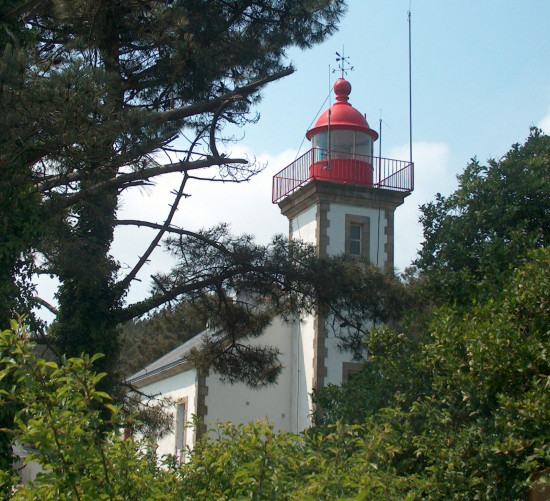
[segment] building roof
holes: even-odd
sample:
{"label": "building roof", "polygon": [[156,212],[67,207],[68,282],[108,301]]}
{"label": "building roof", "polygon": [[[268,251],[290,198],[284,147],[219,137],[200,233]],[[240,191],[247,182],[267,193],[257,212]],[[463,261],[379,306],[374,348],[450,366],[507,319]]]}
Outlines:
{"label": "building roof", "polygon": [[213,335],[211,331],[205,330],[187,341],[153,362],[144,368],[127,378],[127,382],[139,387],[143,386],[181,372],[189,368],[189,362],[186,356],[194,349],[198,349],[201,345],[207,336]]}

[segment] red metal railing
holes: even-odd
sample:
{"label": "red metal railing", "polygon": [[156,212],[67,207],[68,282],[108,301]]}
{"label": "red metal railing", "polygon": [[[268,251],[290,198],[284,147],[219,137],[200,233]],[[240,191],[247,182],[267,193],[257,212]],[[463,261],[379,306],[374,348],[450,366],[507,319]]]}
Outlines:
{"label": "red metal railing", "polygon": [[[410,192],[414,190],[414,164],[407,161],[360,155],[354,155],[349,153],[312,148],[273,177],[272,203],[277,203],[313,179],[320,179],[332,182],[363,185],[395,191]],[[372,179],[369,172],[366,176],[364,170],[372,168]]]}

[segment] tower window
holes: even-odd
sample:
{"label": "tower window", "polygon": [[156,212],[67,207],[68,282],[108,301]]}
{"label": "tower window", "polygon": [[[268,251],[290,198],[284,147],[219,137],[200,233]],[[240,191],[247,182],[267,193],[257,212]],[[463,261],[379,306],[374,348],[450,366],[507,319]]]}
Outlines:
{"label": "tower window", "polygon": [[353,378],[358,376],[362,369],[364,363],[352,362],[343,362],[342,371],[342,384],[352,380]]}
{"label": "tower window", "polygon": [[350,255],[359,256],[370,258],[370,237],[370,220],[368,217],[346,214],[345,219],[345,253]]}

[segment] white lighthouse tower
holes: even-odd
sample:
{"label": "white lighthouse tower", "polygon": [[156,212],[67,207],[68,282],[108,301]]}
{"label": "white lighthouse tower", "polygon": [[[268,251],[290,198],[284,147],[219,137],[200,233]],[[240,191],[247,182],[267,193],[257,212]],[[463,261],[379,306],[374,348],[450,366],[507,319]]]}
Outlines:
{"label": "white lighthouse tower", "polygon": [[[413,190],[414,181],[413,165],[409,162],[389,159],[373,156],[373,144],[378,138],[378,133],[371,129],[365,116],[348,103],[352,85],[341,77],[334,86],[336,101],[332,107],[326,110],[306,136],[312,142],[312,149],[273,177],[273,202],[278,204],[282,212],[289,220],[289,237],[313,244],[320,258],[344,253],[366,257],[372,263],[379,266],[394,266],[394,211]],[[296,402],[295,416],[297,429],[305,429],[310,425],[311,397],[305,400],[304,395],[311,395],[312,389],[347,381],[349,373],[358,369],[347,354],[338,350],[336,337],[327,325],[326,319],[316,315],[295,324],[296,358],[292,401]]]}

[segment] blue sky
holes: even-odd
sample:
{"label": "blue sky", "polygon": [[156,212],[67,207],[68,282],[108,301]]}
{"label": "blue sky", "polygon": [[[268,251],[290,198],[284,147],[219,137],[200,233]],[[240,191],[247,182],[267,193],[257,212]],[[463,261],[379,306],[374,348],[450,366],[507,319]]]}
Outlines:
{"label": "blue sky", "polygon": [[[550,131],[550,2],[546,0],[509,1],[505,0],[459,1],[424,0],[411,3],[412,20],[413,88],[413,149],[416,172],[416,190],[396,214],[396,265],[402,269],[413,260],[421,239],[421,230],[418,224],[418,205],[433,199],[436,192],[449,193],[456,187],[456,176],[475,155],[480,161],[503,156],[512,144],[526,139],[530,126],[546,124],[546,131]],[[289,58],[297,70],[294,74],[267,87],[258,110],[261,116],[257,125],[246,127],[244,140],[231,148],[235,155],[243,151],[269,162],[265,173],[247,185],[237,187],[211,186],[198,187],[189,201],[189,207],[198,207],[186,218],[186,224],[212,224],[221,219],[230,222],[235,232],[250,232],[265,242],[273,232],[287,232],[287,224],[275,206],[270,205],[270,177],[294,159],[303,139],[337,76],[329,73],[329,66],[335,67],[335,52],[344,49],[355,69],[346,76],[353,86],[350,103],[367,116],[371,127],[377,128],[381,113],[383,121],[382,156],[408,160],[409,125],[408,110],[408,1],[374,2],[370,0],[352,0],[338,33],[323,44],[307,51],[292,50]],[[213,192],[219,204],[211,205]],[[311,145],[306,141],[301,152]]]}
{"label": "blue sky", "polygon": [[[531,125],[538,125],[550,134],[550,1],[468,0],[412,0],[412,19],[413,89],[413,148],[416,177],[416,190],[396,212],[396,266],[402,270],[413,260],[422,238],[417,205],[432,200],[436,192],[449,193],[456,187],[456,176],[475,155],[480,161],[503,156],[513,143],[524,141]],[[231,224],[233,232],[255,234],[260,242],[267,242],[274,233],[287,233],[288,223],[271,202],[271,177],[295,158],[304,136],[338,75],[329,74],[329,65],[335,67],[335,52],[344,49],[355,69],[346,76],[352,85],[351,104],[366,115],[371,127],[377,129],[381,113],[383,121],[382,157],[408,159],[409,124],[408,119],[408,0],[373,1],[369,0],[350,0],[348,10],[337,33],[323,44],[307,51],[292,50],[288,57],[297,70],[294,74],[265,88],[262,101],[257,108],[261,116],[258,124],[245,128],[243,140],[229,149],[236,157],[245,154],[267,164],[266,171],[244,185],[197,183],[189,185],[190,196],[179,211],[176,224],[192,229],[210,226],[223,221]],[[167,177],[154,189],[129,194],[118,217],[147,218],[161,222],[166,212],[167,193],[177,180]],[[117,229],[114,253],[124,266],[132,266],[141,247],[145,248],[151,234],[146,230],[133,230]],[[148,287],[148,275],[169,265],[167,257],[159,250],[132,291],[131,299],[138,299]],[[306,141],[301,151],[306,152],[310,143]]]}

